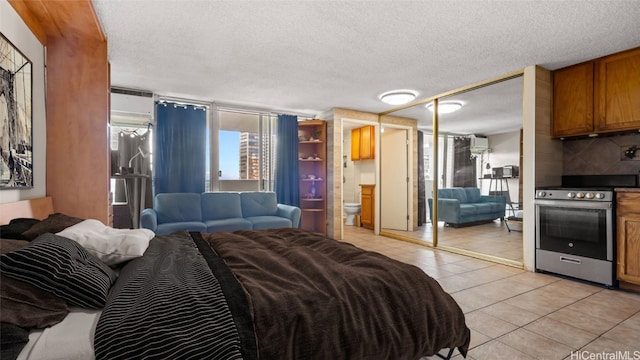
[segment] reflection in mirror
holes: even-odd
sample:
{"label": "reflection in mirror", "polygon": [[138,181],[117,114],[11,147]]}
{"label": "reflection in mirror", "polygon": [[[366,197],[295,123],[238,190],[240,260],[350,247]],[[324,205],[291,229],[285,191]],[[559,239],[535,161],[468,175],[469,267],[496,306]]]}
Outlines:
{"label": "reflection in mirror", "polygon": [[[438,195],[437,247],[453,248],[463,252],[482,253],[481,257],[505,259],[507,263],[522,264],[522,243],[521,224],[514,220],[521,216],[520,208],[522,188],[518,171],[521,167],[522,93],[522,76],[513,78],[438,99],[441,111],[445,104],[455,103],[463,105],[456,111],[448,113],[439,112],[437,150],[433,145],[432,112],[423,104],[394,112],[390,115],[417,119],[422,148],[418,155],[424,178],[425,200],[425,221],[411,231],[402,232],[383,228],[382,232],[417,241],[433,242],[433,225],[431,217],[433,189],[433,182],[437,181]],[[438,168],[438,179],[434,177],[436,161]]]}

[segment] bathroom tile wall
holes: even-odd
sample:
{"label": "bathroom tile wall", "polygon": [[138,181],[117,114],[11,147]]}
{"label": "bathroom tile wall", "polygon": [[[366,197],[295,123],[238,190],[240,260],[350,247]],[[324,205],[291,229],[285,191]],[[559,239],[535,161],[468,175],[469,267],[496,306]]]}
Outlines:
{"label": "bathroom tile wall", "polygon": [[[625,135],[584,139],[568,140],[563,140],[563,175],[620,174],[636,174],[640,173],[640,134],[632,134],[630,135]],[[638,150],[634,158],[630,159],[625,156],[624,152],[633,146],[637,146]]]}

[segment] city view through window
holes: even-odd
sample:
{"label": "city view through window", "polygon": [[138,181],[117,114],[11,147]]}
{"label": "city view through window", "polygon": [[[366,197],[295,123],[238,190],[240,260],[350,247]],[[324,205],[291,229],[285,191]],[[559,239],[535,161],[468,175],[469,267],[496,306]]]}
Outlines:
{"label": "city view through window", "polygon": [[260,153],[259,134],[255,133],[220,130],[220,180],[260,180]]}
{"label": "city view through window", "polygon": [[[207,168],[207,182],[214,181],[217,174],[221,191],[231,191],[252,189],[259,190],[269,190],[271,185],[273,153],[272,125],[276,118],[269,114],[249,113],[230,110],[220,110],[218,114],[219,122],[219,130],[211,133],[217,135],[217,139],[206,142],[218,148],[218,173],[209,175]],[[211,189],[207,183],[207,189]]]}

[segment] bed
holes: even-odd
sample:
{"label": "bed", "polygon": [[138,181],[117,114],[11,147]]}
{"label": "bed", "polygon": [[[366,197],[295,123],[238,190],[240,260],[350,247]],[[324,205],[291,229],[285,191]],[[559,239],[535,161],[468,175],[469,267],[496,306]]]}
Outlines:
{"label": "bed", "polygon": [[[188,359],[418,359],[424,356],[451,357],[455,348],[465,357],[471,340],[463,312],[449,294],[419,268],[399,262],[377,253],[365,251],[352,245],[299,229],[283,229],[213,233],[179,232],[161,236],[142,233],[148,240],[138,238],[127,244],[122,236],[133,236],[135,230],[111,229],[94,220],[69,217],[54,213],[21,233],[36,237],[29,242],[18,243],[18,248],[2,254],[2,277],[12,276],[26,282],[30,280],[13,274],[40,251],[70,252],[73,259],[82,258],[78,266],[95,265],[89,271],[96,293],[83,294],[90,286],[82,284],[77,295],[71,296],[54,285],[48,290],[66,301],[69,311],[57,323],[30,331],[16,359],[131,359],[135,358]],[[44,266],[35,260],[31,266],[37,271]],[[3,322],[9,313],[3,306]],[[114,248],[112,238],[120,237]],[[6,321],[2,328],[5,337]]]}

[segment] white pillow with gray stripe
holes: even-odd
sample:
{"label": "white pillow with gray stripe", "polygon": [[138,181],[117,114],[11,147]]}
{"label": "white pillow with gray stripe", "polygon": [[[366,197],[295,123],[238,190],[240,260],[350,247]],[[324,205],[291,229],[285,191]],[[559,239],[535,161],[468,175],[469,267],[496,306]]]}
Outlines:
{"label": "white pillow with gray stripe", "polygon": [[39,236],[26,247],[4,254],[0,255],[0,273],[6,276],[23,281],[50,292],[65,300],[71,306],[92,309],[99,309],[104,307],[110,289],[117,276],[113,270],[74,241],[48,232]]}

